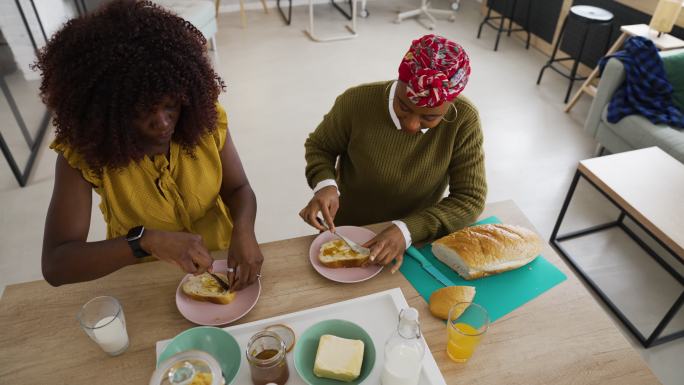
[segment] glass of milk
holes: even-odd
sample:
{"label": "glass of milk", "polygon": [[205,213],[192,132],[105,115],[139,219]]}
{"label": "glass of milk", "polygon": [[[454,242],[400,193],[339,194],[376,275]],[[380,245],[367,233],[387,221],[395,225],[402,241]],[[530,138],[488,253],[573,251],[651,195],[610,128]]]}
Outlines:
{"label": "glass of milk", "polygon": [[77,317],[82,328],[90,338],[94,341],[107,353],[112,356],[116,356],[124,352],[129,347],[129,340],[126,328],[123,310],[119,302],[116,298],[108,296],[101,296],[93,299],[83,305]]}

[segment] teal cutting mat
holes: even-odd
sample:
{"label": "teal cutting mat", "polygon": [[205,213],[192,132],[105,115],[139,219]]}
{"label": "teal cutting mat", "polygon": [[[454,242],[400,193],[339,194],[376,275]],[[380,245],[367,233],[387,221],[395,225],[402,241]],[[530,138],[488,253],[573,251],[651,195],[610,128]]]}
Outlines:
{"label": "teal cutting mat", "polygon": [[[567,276],[540,255],[532,262],[518,269],[492,276],[470,281],[465,280],[435,257],[431,250],[431,243],[417,249],[441,272],[458,286],[473,286],[477,289],[474,302],[486,308],[492,322],[502,317],[565,280]],[[406,254],[400,271],[425,300],[429,301],[431,294],[444,286],[422,269],[419,263]],[[499,219],[493,216],[477,222],[476,225],[502,223]]]}

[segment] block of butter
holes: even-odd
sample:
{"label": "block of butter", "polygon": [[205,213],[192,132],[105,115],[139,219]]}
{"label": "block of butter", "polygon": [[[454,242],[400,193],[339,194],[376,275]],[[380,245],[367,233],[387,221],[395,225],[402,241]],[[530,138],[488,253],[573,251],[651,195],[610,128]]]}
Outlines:
{"label": "block of butter", "polygon": [[363,341],[357,340],[346,339],[331,335],[324,335],[320,338],[314,366],[314,374],[319,377],[348,382],[352,381],[359,377],[362,365],[364,353],[364,345]]}

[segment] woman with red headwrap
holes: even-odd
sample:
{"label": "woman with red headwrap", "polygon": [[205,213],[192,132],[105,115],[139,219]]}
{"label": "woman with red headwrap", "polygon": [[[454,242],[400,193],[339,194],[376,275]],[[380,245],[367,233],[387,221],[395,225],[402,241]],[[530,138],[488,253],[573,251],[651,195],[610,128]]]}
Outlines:
{"label": "woman with red headwrap", "polygon": [[[428,35],[414,41],[400,65],[398,81],[372,83],[350,88],[337,98],[333,107],[306,142],[306,178],[315,195],[299,215],[308,223],[319,230],[325,230],[317,218],[319,211],[327,225],[334,229],[333,221],[339,225],[361,225],[389,221],[394,223],[365,245],[371,249],[371,261],[384,265],[397,260],[392,272],[398,271],[404,252],[412,243],[436,238],[472,223],[483,210],[486,194],[482,132],[477,109],[461,94],[471,73],[468,56],[461,46],[440,36]],[[449,194],[443,197],[448,185]]]}

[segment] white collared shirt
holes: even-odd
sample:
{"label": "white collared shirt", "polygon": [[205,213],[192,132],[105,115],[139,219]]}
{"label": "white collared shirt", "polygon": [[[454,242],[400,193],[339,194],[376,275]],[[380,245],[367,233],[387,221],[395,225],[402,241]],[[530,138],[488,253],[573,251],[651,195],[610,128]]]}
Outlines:
{"label": "white collared shirt", "polygon": [[[396,89],[397,81],[394,81],[390,89],[389,96],[389,103],[388,107],[390,116],[395,125],[398,130],[401,130],[401,126],[398,118],[393,107],[393,102]],[[422,128],[420,130],[422,134],[426,134],[429,128]]]}
{"label": "white collared shirt", "polygon": [[[393,103],[397,82],[394,81],[390,89],[388,109],[391,118],[397,129],[401,131],[401,125],[393,107]],[[411,246],[412,242],[411,234],[406,224],[403,221],[395,220],[391,222],[398,227],[402,234],[405,240],[406,249]],[[326,179],[321,181],[314,187],[313,192],[314,194],[326,187],[331,186],[335,186],[339,195],[339,190],[335,180],[333,179]],[[420,130],[424,135],[429,129],[428,128],[424,128]]]}

